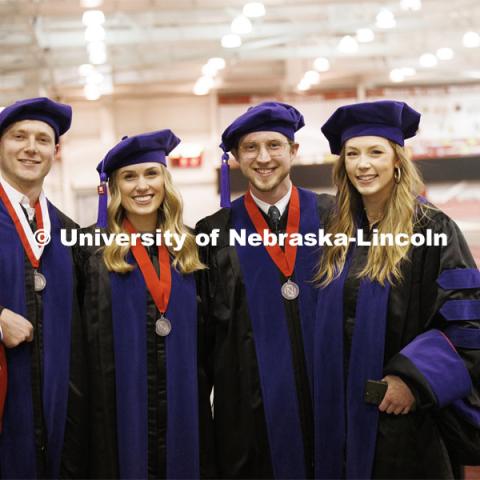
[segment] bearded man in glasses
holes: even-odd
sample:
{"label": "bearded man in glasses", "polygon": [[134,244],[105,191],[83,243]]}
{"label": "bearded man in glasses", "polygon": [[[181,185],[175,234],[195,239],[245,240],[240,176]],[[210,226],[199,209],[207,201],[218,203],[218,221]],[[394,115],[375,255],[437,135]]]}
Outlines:
{"label": "bearded man in glasses", "polygon": [[[251,108],[232,123],[223,133],[221,146],[223,150],[221,210],[198,222],[197,233],[219,232],[218,242],[201,249],[202,260],[210,267],[201,273],[201,290],[203,313],[199,335],[200,388],[214,389],[214,426],[204,429],[204,435],[214,444],[217,473],[220,478],[311,478],[313,474],[313,421],[311,393],[312,389],[312,336],[316,294],[311,283],[318,253],[318,247],[284,244],[255,246],[238,242],[232,245],[230,231],[276,235],[317,233],[331,204],[331,198],[295,187],[290,180],[290,169],[300,147],[293,136],[304,124],[303,115],[291,105],[275,102],[266,102]],[[228,185],[228,152],[232,152],[249,184],[249,192],[230,204]]]}

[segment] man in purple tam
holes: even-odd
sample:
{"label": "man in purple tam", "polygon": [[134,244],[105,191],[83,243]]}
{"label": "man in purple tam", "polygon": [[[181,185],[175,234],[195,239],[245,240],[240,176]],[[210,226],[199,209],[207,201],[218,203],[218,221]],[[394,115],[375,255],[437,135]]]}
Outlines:
{"label": "man in purple tam", "polygon": [[77,226],[47,200],[43,191],[44,178],[49,172],[59,147],[59,137],[70,128],[72,114],[71,107],[45,98],[35,98],[19,101],[5,108],[0,115],[0,334],[7,361],[0,373],[8,376],[5,405],[0,436],[0,478],[50,478],[83,476],[82,438],[84,438],[82,417],[83,399],[76,394],[82,380],[82,365],[80,339],[80,322],[75,271],[72,259],[72,251],[61,243],[61,229],[71,229]]}
{"label": "man in purple tam", "polygon": [[[218,474],[221,478],[308,478],[312,476],[313,426],[311,388],[311,345],[315,294],[311,282],[317,256],[314,248],[301,245],[294,247],[288,243],[281,247],[255,246],[238,242],[231,243],[231,234],[268,233],[278,240],[287,232],[303,234],[317,232],[330,204],[330,198],[293,186],[290,177],[290,169],[300,147],[295,141],[295,132],[304,125],[303,116],[292,106],[277,102],[265,102],[250,108],[224,130],[221,146],[224,152],[222,171],[222,210],[198,222],[197,232],[206,233],[219,232],[218,244],[205,247],[200,253],[209,268],[201,273],[201,294],[205,320],[200,327],[199,362],[204,365],[205,383],[214,388],[214,432]],[[227,176],[228,151],[232,153],[249,183],[249,191],[230,204]]]}

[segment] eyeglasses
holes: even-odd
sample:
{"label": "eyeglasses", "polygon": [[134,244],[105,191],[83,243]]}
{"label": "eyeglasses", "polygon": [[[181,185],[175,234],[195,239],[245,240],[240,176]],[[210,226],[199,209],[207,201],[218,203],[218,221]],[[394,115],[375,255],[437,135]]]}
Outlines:
{"label": "eyeglasses", "polygon": [[262,145],[264,146],[271,158],[282,156],[285,153],[286,147],[290,145],[289,142],[284,142],[277,140],[272,140],[265,143],[247,142],[243,143],[239,146],[239,150],[242,156],[246,158],[255,158],[259,155]]}

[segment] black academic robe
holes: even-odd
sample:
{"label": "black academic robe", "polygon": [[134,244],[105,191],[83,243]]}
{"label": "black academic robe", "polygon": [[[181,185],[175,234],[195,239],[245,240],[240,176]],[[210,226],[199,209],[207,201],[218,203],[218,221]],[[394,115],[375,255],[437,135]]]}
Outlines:
{"label": "black academic robe", "polygon": [[[216,246],[211,244],[201,250],[202,258],[209,268],[201,273],[201,294],[204,313],[200,331],[200,362],[204,379],[203,386],[214,391],[214,433],[217,469],[219,478],[300,478],[311,477],[313,473],[313,426],[311,388],[310,328],[313,324],[310,315],[314,311],[312,286],[308,283],[319,255],[317,248],[299,247],[293,280],[299,283],[301,293],[297,300],[284,300],[280,294],[280,287],[286,280],[265,251],[263,246],[250,248],[229,245],[229,230],[244,228],[249,232],[255,231],[245,215],[242,197],[231,204],[233,208],[223,209],[199,222],[196,233],[209,233],[219,228],[219,240]],[[300,231],[318,233],[320,221],[331,203],[331,197],[324,195],[320,196],[300,189]],[[286,210],[280,221],[280,231],[285,230],[287,215]]]}
{"label": "black academic robe", "polygon": [[[185,309],[193,312],[187,319],[188,324],[181,324],[175,313],[171,314],[172,331],[168,337],[161,337],[155,334],[155,322],[160,315],[137,267],[133,273],[117,274],[106,269],[101,248],[83,249],[85,294],[82,310],[84,314],[87,347],[90,399],[89,417],[90,433],[89,449],[90,453],[89,478],[198,478],[200,470],[204,472],[203,457],[200,461],[199,442],[198,410],[206,407],[203,417],[211,417],[208,400],[198,405],[196,345],[197,328],[195,287],[192,274],[184,278],[179,274],[174,279],[167,318],[175,303],[184,305]],[[152,247],[148,253],[158,273],[158,261],[156,249]],[[115,293],[117,281],[124,285],[121,298]],[[132,383],[121,383],[124,376],[129,376]],[[183,290],[176,281],[185,283],[187,290]],[[134,317],[137,312],[142,312],[139,318]],[[131,254],[128,261],[135,263]],[[175,299],[177,290],[182,295]],[[174,335],[180,340],[175,344]],[[176,378],[168,378],[176,372]],[[82,229],[87,233],[93,229]]]}
{"label": "black academic robe", "polygon": [[72,250],[60,243],[60,229],[76,229],[76,224],[48,202],[49,213],[52,227],[50,243],[46,246],[40,262],[39,271],[45,275],[48,284],[43,292],[34,292],[34,273],[33,268],[24,252],[12,223],[2,203],[0,207],[1,238],[0,267],[0,304],[28,319],[34,325],[34,340],[30,343],[25,342],[12,349],[6,349],[8,369],[8,381],[3,426],[0,436],[0,478],[82,478],[86,475],[87,451],[85,377],[81,323],[78,297],[80,293]]}
{"label": "black academic robe", "polygon": [[[458,441],[451,445],[443,427],[453,418],[460,419],[467,428],[480,427],[480,401],[476,391],[480,378],[480,276],[463,236],[455,223],[440,211],[426,210],[427,214],[414,231],[444,233],[449,237],[447,247],[419,246],[411,248],[407,259],[401,266],[403,279],[397,285],[384,289],[356,278],[367,261],[368,246],[360,246],[352,249],[344,274],[319,294],[315,339],[316,379],[315,405],[316,427],[316,478],[453,478],[461,475]],[[406,415],[379,413],[376,405],[367,405],[363,399],[366,379],[379,380],[386,374],[397,375],[407,383],[416,398],[416,410]],[[372,238],[367,225],[363,229],[367,238]],[[470,415],[468,423],[462,413]]]}

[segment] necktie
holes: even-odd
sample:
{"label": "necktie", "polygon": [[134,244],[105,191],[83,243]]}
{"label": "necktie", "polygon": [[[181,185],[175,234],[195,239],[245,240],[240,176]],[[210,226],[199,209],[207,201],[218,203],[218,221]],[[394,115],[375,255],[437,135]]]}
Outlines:
{"label": "necktie", "polygon": [[36,219],[34,216],[30,221],[26,208],[22,205],[20,205],[30,226],[32,230],[32,232],[35,232],[37,229]]}
{"label": "necktie", "polygon": [[270,206],[269,211],[268,209],[269,225],[270,227],[274,233],[278,233],[278,229],[281,215],[279,209],[275,206]]}

